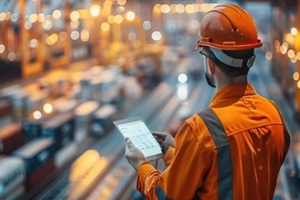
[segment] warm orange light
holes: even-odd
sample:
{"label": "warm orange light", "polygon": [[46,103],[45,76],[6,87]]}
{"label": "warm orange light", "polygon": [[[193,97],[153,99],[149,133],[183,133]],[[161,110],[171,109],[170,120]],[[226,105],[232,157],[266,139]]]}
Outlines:
{"label": "warm orange light", "polygon": [[53,11],[52,15],[54,19],[59,19],[61,16],[61,11],[60,10],[57,10]]}
{"label": "warm orange light", "polygon": [[116,15],[114,18],[115,23],[120,24],[123,22],[123,17],[120,15]]}
{"label": "warm orange light", "polygon": [[117,0],[117,2],[118,4],[123,6],[124,5],[128,2],[125,0]]}
{"label": "warm orange light", "polygon": [[30,14],[29,20],[32,24],[33,23],[37,22],[38,18],[38,15],[36,14],[32,14],[31,16]]}
{"label": "warm orange light", "polygon": [[300,90],[300,81],[297,82],[297,86]]}
{"label": "warm orange light", "polygon": [[109,15],[107,18],[108,23],[113,24],[115,21],[115,17],[113,15]]}
{"label": "warm orange light", "polygon": [[287,33],[285,36],[285,41],[287,41],[287,43],[292,44],[294,43],[294,37],[291,33]]}
{"label": "warm orange light", "polygon": [[179,13],[184,13],[185,9],[184,5],[182,4],[177,4],[176,7],[176,12]]}
{"label": "warm orange light", "polygon": [[4,21],[6,18],[6,13],[0,13],[0,21]]}
{"label": "warm orange light", "polygon": [[293,74],[293,78],[296,82],[299,78],[299,73],[298,72],[294,72]]}
{"label": "warm orange light", "polygon": [[165,14],[170,12],[170,10],[171,10],[169,5],[165,4],[164,3],[161,7],[161,12]]}
{"label": "warm orange light", "polygon": [[155,4],[154,8],[153,9],[156,13],[160,13],[161,11],[161,4]]}
{"label": "warm orange light", "polygon": [[185,9],[186,13],[191,14],[191,13],[195,13],[196,11],[196,10],[193,4],[187,4],[185,7]]}
{"label": "warm orange light", "polygon": [[289,50],[288,50],[287,54],[288,52],[288,56],[291,60],[295,55],[295,52],[291,49]]}
{"label": "warm orange light", "polygon": [[286,54],[288,50],[288,44],[287,43],[283,43],[280,48],[280,52],[283,54]]}
{"label": "warm orange light", "polygon": [[103,31],[109,31],[110,29],[110,24],[106,22],[104,22],[103,24],[102,22],[101,29]]}
{"label": "warm orange light", "polygon": [[89,36],[90,36],[89,32],[86,30],[82,30],[80,35],[81,41],[86,42],[89,40]]}
{"label": "warm orange light", "polygon": [[71,23],[70,24],[73,29],[76,29],[79,25],[79,21],[71,21]]}
{"label": "warm orange light", "polygon": [[297,57],[295,56],[291,58],[291,62],[294,63],[298,62],[297,61]]}
{"label": "warm orange light", "polygon": [[78,21],[80,17],[80,15],[78,11],[72,11],[70,15],[70,19],[73,21]]}

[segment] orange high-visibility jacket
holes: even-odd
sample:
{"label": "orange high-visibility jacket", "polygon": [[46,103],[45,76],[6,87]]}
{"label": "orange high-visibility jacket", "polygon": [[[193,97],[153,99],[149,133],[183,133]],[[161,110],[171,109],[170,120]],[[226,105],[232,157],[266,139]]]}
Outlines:
{"label": "orange high-visibility jacket", "polygon": [[[279,171],[287,153],[290,143],[290,138],[288,132],[284,128],[283,122],[277,109],[270,101],[256,93],[251,83],[227,86],[221,89],[214,96],[208,109],[185,120],[182,125],[175,138],[175,143],[176,147],[170,164],[163,173],[154,168],[150,163],[144,163],[139,167],[138,172],[137,188],[148,200],[157,199],[163,199],[186,200],[192,199],[211,200],[272,200]],[[172,149],[167,153],[168,157],[172,151]]]}

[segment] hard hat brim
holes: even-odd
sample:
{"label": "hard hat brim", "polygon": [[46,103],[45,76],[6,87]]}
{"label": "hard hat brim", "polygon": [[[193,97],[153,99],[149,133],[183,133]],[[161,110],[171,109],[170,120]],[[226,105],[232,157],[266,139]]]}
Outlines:
{"label": "hard hat brim", "polygon": [[257,48],[262,46],[264,44],[260,41],[262,40],[257,39],[256,43],[246,44],[242,45],[228,44],[218,44],[205,41],[201,40],[198,40],[195,45],[193,49],[193,51],[195,51],[199,49],[199,48],[204,46],[213,48],[221,50],[233,50],[231,51],[238,50],[244,50]]}

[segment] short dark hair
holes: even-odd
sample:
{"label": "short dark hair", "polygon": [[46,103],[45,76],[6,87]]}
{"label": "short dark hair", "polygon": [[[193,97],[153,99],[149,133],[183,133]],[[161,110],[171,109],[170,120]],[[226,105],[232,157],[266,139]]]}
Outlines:
{"label": "short dark hair", "polygon": [[220,70],[228,76],[231,77],[235,77],[245,75],[249,74],[248,73],[250,68],[247,65],[247,63],[248,59],[254,56],[254,49],[246,50],[223,50],[223,54],[224,53],[230,57],[238,59],[242,59],[244,60],[241,68],[233,67],[222,62],[218,59],[210,49],[209,47],[204,47],[203,49],[211,60],[218,66]]}

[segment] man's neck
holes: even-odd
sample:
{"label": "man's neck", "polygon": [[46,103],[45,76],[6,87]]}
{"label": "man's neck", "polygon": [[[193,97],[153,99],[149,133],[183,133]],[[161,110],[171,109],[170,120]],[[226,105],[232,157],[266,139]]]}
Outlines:
{"label": "man's neck", "polygon": [[228,77],[221,79],[218,80],[220,81],[217,81],[216,85],[216,89],[219,90],[224,87],[234,84],[244,84],[248,82],[247,80],[247,76],[246,75],[244,76],[240,76],[232,78],[226,78]]}

